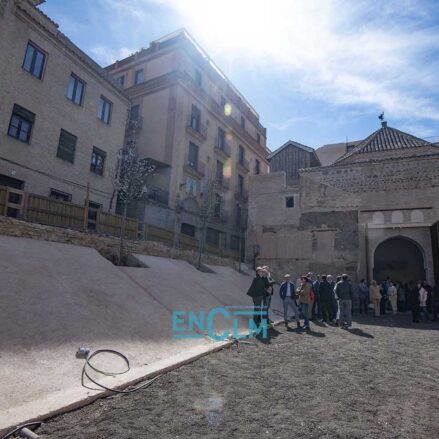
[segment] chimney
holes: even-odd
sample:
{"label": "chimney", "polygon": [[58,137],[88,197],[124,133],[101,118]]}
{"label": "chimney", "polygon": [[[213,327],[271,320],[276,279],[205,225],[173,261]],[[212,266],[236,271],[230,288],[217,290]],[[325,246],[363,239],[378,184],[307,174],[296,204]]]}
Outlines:
{"label": "chimney", "polygon": [[383,121],[381,122],[382,128],[387,128],[387,121]]}

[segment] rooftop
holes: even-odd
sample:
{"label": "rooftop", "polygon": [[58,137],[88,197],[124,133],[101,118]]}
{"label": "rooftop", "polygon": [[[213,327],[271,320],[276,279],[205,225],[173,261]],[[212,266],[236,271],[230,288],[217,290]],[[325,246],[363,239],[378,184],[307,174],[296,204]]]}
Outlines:
{"label": "rooftop", "polygon": [[337,164],[352,157],[351,161],[355,161],[355,158],[360,159],[359,155],[363,155],[367,154],[397,151],[405,152],[407,149],[409,153],[416,149],[423,147],[435,147],[435,145],[425,140],[399,130],[388,126],[386,122],[382,122],[382,127],[360,142],[351,150],[336,160],[334,164]]}

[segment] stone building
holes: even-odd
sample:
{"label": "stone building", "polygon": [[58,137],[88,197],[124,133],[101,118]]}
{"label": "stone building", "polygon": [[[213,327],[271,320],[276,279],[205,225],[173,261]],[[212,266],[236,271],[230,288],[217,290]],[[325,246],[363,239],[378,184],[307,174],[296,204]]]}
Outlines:
{"label": "stone building", "polygon": [[404,282],[426,278],[430,283],[439,282],[439,253],[438,232],[439,210],[439,146],[392,128],[383,122],[382,127],[347,151],[330,165],[303,169],[297,182],[289,185],[284,171],[250,178],[249,217],[249,252],[257,252],[258,262],[270,265],[278,276],[287,271],[296,276],[306,272],[334,274],[347,273],[356,281],[363,277],[380,281],[387,277]]}
{"label": "stone building", "polygon": [[0,0],[0,184],[34,193],[84,205],[88,183],[91,206],[108,210],[113,193],[112,174],[118,152],[123,145],[126,122],[130,106],[128,98],[110,75],[62,34],[55,23],[37,8],[42,0]]}
{"label": "stone building", "polygon": [[208,56],[184,29],[152,42],[149,47],[111,65],[106,68],[122,86],[132,102],[129,126],[127,136],[136,141],[141,158],[148,158],[157,168],[148,183],[148,191],[142,203],[138,203],[137,216],[143,221],[194,237],[199,233],[199,206],[208,180],[213,178],[217,180],[215,212],[207,231],[208,244],[238,249],[241,231],[238,225],[245,223],[248,193],[248,175],[268,173],[266,141],[266,129],[259,123],[259,115]]}

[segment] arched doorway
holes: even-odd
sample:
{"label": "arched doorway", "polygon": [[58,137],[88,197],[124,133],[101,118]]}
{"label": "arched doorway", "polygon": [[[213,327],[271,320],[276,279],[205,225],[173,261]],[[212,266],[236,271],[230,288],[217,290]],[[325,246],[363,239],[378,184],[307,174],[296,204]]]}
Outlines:
{"label": "arched doorway", "polygon": [[375,280],[381,282],[388,277],[393,280],[405,283],[413,280],[426,279],[424,258],[422,250],[416,243],[409,239],[404,237],[396,237],[387,239],[378,245],[374,254],[374,264],[373,275]]}

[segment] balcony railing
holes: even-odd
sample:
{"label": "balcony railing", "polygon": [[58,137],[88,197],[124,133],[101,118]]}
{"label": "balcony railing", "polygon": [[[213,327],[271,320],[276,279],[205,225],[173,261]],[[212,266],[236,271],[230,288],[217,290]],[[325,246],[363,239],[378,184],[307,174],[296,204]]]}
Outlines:
{"label": "balcony railing", "polygon": [[229,144],[225,141],[219,142],[218,136],[215,140],[215,144],[214,148],[217,153],[222,154],[227,157],[231,157],[231,148]]}
{"label": "balcony railing", "polygon": [[186,129],[196,135],[200,137],[204,140],[207,138],[207,126],[201,122],[199,118],[198,119],[193,117],[192,115],[188,115]]}
{"label": "balcony railing", "polygon": [[222,223],[227,223],[229,218],[229,215],[227,211],[222,209],[218,212],[219,211],[214,212],[212,219],[212,221]]}
{"label": "balcony railing", "polygon": [[185,157],[185,159],[184,166],[185,170],[191,173],[195,173],[201,176],[205,176],[205,172],[206,164],[198,160],[193,160],[189,158],[188,153]]}
{"label": "balcony railing", "polygon": [[132,119],[128,118],[126,127],[126,131],[136,131],[141,129],[143,124],[143,120],[140,116],[135,119]]}
{"label": "balcony railing", "polygon": [[238,167],[245,172],[249,172],[250,168],[249,161],[245,159],[241,159],[243,160],[238,160],[236,164],[237,166]]}
{"label": "balcony railing", "polygon": [[169,192],[160,188],[154,187],[149,186],[148,188],[147,186],[147,196],[148,200],[157,203],[165,205],[168,205],[169,201]]}
{"label": "balcony railing", "polygon": [[248,199],[248,191],[245,189],[240,190],[238,189],[235,193],[235,199],[241,200],[244,201]]}
{"label": "balcony railing", "polygon": [[223,189],[228,190],[230,187],[230,177],[220,176],[216,176],[216,183]]}

